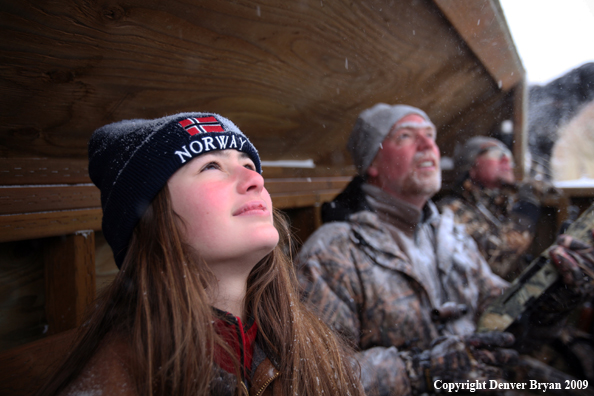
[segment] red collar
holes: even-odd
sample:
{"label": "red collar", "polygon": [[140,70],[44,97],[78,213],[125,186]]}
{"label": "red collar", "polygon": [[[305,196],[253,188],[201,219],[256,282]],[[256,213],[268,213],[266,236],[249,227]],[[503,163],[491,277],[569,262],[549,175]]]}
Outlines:
{"label": "red collar", "polygon": [[[242,373],[244,379],[250,379],[249,374],[251,370],[252,360],[255,340],[257,335],[257,325],[253,319],[249,320],[246,324],[242,323],[241,319],[230,314],[219,311],[219,316],[215,321],[215,331],[224,339],[234,352],[241,365]],[[222,348],[218,347],[215,354],[215,362],[222,368],[228,372],[234,374],[233,360]]]}

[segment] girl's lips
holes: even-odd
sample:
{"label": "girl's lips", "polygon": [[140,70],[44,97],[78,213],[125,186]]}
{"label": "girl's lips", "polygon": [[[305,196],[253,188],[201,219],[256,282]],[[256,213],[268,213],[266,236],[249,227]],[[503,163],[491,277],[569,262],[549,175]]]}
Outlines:
{"label": "girl's lips", "polygon": [[240,208],[233,213],[233,216],[237,216],[251,214],[263,214],[268,212],[266,205],[260,201],[254,201],[241,206]]}

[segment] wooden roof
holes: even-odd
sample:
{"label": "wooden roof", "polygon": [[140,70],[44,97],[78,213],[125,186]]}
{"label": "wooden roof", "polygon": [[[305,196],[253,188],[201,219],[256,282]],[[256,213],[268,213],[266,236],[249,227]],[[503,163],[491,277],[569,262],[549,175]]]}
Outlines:
{"label": "wooden roof", "polygon": [[0,185],[4,186],[0,210],[0,242],[67,234],[86,229],[100,230],[101,212],[98,193],[86,174],[87,141],[95,129],[109,122],[132,118],[153,118],[182,111],[215,111],[233,120],[252,139],[264,160],[313,160],[314,168],[264,167],[266,182],[276,208],[312,207],[331,199],[355,172],[345,145],[358,113],[378,102],[405,103],[425,109],[439,129],[438,142],[443,155],[451,155],[456,144],[471,135],[493,133],[504,119],[516,120],[516,161],[523,164],[524,72],[497,1],[411,0],[344,1],[228,0],[114,0],[106,3],[78,0],[57,0],[50,2],[4,0],[0,6]]}
{"label": "wooden roof", "polygon": [[485,134],[513,113],[513,89],[525,76],[497,1],[407,0],[346,1],[342,0],[289,1],[281,0],[249,1],[225,0],[199,1],[116,0],[108,2],[67,1],[31,2],[4,0],[0,8],[1,88],[0,157],[86,158],[86,144],[93,130],[104,124],[126,118],[152,118],[181,111],[215,111],[233,120],[254,141],[264,160],[313,160],[317,167],[307,171],[277,171],[281,174],[352,174],[351,161],[343,146],[359,112],[377,102],[405,103],[425,109],[441,131],[438,142],[447,154],[462,134]]}

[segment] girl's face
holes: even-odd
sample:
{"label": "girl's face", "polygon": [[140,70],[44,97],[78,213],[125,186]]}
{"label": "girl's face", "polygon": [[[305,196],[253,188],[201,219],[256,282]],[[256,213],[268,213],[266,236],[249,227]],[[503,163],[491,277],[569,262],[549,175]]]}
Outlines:
{"label": "girl's face", "polygon": [[184,238],[214,270],[217,265],[227,265],[235,266],[240,261],[254,265],[277,246],[279,238],[278,232],[273,225],[272,206],[270,195],[264,187],[264,181],[261,175],[255,171],[255,167],[252,161],[246,154],[231,149],[204,154],[192,160],[173,174],[168,182],[174,210],[185,222]]}

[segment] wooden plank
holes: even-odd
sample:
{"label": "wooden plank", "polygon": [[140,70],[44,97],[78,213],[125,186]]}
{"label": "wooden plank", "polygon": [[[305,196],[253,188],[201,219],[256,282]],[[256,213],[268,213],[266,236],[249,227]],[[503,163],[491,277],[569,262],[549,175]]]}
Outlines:
{"label": "wooden plank", "polygon": [[594,188],[590,187],[564,187],[560,189],[569,197],[594,197]]}
{"label": "wooden plank", "polygon": [[4,215],[0,215],[0,242],[4,242],[47,237],[70,234],[83,230],[101,230],[101,224],[102,212],[100,208],[89,209],[34,213],[30,214]]}
{"label": "wooden plank", "polygon": [[66,159],[44,158],[0,158],[0,185],[24,185],[45,184],[74,184],[91,183],[88,173],[88,161],[85,159]]}
{"label": "wooden plank", "polygon": [[270,194],[290,193],[292,192],[307,193],[309,192],[314,193],[320,190],[325,190],[342,189],[351,181],[352,177],[329,177],[325,178],[308,178],[274,179],[265,179],[265,186]]}
{"label": "wooden plank", "polygon": [[[198,1],[116,0],[108,4],[77,0],[44,2],[5,0],[0,25],[0,82],[2,111],[0,126],[0,157],[31,156],[86,158],[88,139],[95,128],[120,119],[151,118],[180,111],[208,109],[229,117],[249,136],[265,160],[286,159],[313,159],[319,169],[339,169],[352,164],[344,145],[358,113],[377,102],[406,103],[425,109],[439,129],[454,122],[471,104],[485,101],[499,90],[488,72],[432,1],[367,1],[325,0],[321,2],[288,2],[281,0],[257,0],[253,1],[217,0]],[[484,117],[496,116],[501,108],[487,108]],[[488,134],[486,130],[473,130],[475,134]]]}
{"label": "wooden plank", "polygon": [[49,334],[54,334],[80,326],[83,322],[86,310],[94,302],[96,289],[95,268],[95,240],[93,231],[83,233],[54,238],[47,243],[45,254],[45,292],[46,302],[45,306]]}
{"label": "wooden plank", "polygon": [[505,22],[505,17],[497,0],[479,0],[469,1],[447,0],[433,0],[452,24],[483,65],[489,72],[499,87],[506,92],[521,82],[525,75],[523,67],[514,45],[513,40]]}
{"label": "wooden plank", "polygon": [[68,353],[75,335],[75,330],[71,330],[52,336],[0,353],[0,395],[21,396],[26,396],[33,395],[37,389],[41,386],[58,367],[58,365]]}
{"label": "wooden plank", "polygon": [[293,208],[298,208],[321,205],[321,203],[330,201],[336,197],[342,190],[322,190],[324,191],[319,191],[312,194],[301,194],[297,193],[291,194],[279,194],[271,195],[273,206],[280,209]]}
{"label": "wooden plank", "polygon": [[84,185],[66,185],[56,186],[48,185],[40,186],[0,187],[0,215],[65,210],[100,207],[100,192],[98,188],[91,184]]}
{"label": "wooden plank", "polygon": [[[78,209],[100,206],[100,191],[93,185],[49,186],[25,186],[0,188],[0,215]],[[350,181],[352,177],[315,177],[313,178],[275,178],[265,179],[265,185],[270,194],[299,193],[300,195],[315,194],[319,191],[326,190],[342,190]]]}
{"label": "wooden plank", "polygon": [[514,171],[517,180],[524,180],[526,169],[524,169],[526,154],[528,147],[527,116],[528,103],[526,82],[523,78],[513,90],[513,103],[514,107],[513,116],[513,133],[514,137],[513,152],[514,158],[516,162],[516,166]]}

